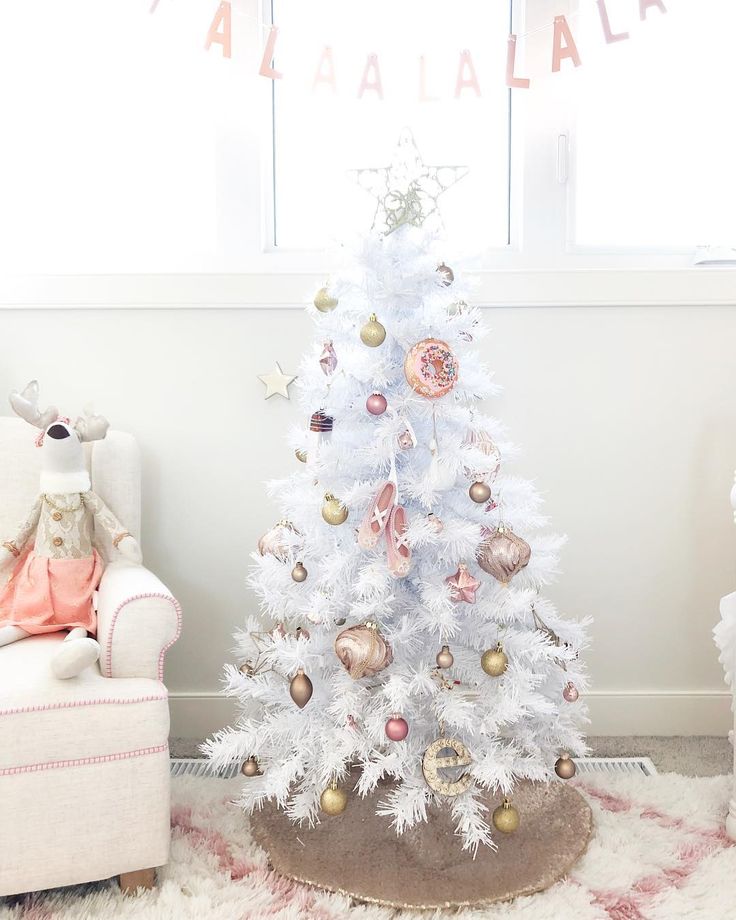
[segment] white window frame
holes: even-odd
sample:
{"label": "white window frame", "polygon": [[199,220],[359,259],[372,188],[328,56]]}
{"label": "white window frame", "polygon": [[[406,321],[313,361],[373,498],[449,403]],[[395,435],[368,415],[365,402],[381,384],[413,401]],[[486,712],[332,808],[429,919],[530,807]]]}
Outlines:
{"label": "white window frame", "polygon": [[[557,181],[559,137],[569,138],[567,169],[574,176],[575,158],[573,106],[562,110],[552,74],[534,80],[530,90],[512,90],[512,147],[510,245],[490,252],[483,267],[468,267],[478,280],[477,304],[488,307],[585,306],[736,305],[736,267],[693,267],[691,251],[631,251],[575,246],[573,229],[574,183]],[[271,245],[273,213],[272,84],[259,76],[249,91],[247,101],[256,122],[264,126],[247,170],[247,187],[254,206],[246,228],[238,228],[253,268],[245,273],[0,276],[0,307],[163,308],[192,307],[299,307],[337,266],[326,252],[284,252]],[[270,23],[270,0],[246,0],[246,11],[263,25],[231,61],[241,76],[260,56],[266,26]],[[534,3],[534,21],[552,21],[555,15],[574,12],[579,0],[514,0],[514,27],[518,34],[524,32],[526,3]],[[529,73],[545,74],[549,57],[542,61],[526,60]]]}

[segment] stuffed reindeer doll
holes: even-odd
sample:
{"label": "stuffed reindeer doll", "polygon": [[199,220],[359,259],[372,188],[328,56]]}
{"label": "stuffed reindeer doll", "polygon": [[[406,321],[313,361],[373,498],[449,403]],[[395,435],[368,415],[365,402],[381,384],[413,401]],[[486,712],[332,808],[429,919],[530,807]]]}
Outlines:
{"label": "stuffed reindeer doll", "polygon": [[34,635],[65,630],[69,632],[52,661],[52,670],[57,678],[72,678],[96,661],[100,653],[99,643],[88,635],[97,632],[93,596],[102,576],[103,562],[93,545],[95,528],[101,528],[111,536],[113,546],[130,561],[141,564],[141,553],[137,542],[92,490],[81,442],[103,439],[110,424],[101,416],[79,418],[73,426],[52,406],[41,412],[38,407],[38,384],[33,380],[21,393],[13,392],[10,397],[11,407],[20,417],[41,430],[35,442],[41,452],[40,495],[15,534],[9,534],[0,547],[0,572],[14,566],[9,581],[0,591],[0,646]]}

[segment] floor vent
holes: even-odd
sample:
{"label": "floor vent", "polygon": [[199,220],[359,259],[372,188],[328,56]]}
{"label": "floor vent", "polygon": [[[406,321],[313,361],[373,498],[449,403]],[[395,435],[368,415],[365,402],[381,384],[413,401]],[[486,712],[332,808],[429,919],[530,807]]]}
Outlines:
{"label": "floor vent", "polygon": [[[651,759],[646,757],[624,757],[620,758],[576,758],[575,760],[579,774],[603,774],[614,775],[629,774],[649,776],[656,775],[657,771]],[[214,771],[207,760],[195,758],[171,760],[171,776],[178,776],[189,775],[204,777],[229,779],[235,777],[239,771],[240,763],[233,763],[218,771]]]}

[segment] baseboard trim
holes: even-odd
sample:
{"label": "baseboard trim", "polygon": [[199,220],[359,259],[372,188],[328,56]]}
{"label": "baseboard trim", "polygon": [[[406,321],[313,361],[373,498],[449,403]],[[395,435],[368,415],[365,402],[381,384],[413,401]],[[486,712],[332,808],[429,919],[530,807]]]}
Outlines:
{"label": "baseboard trim", "polygon": [[[587,734],[617,736],[644,735],[726,735],[733,724],[731,713],[731,694],[727,691],[648,691],[640,692],[595,690],[586,695],[591,721]],[[236,702],[215,692],[170,692],[171,726],[172,737],[203,738],[233,723],[236,713]]]}

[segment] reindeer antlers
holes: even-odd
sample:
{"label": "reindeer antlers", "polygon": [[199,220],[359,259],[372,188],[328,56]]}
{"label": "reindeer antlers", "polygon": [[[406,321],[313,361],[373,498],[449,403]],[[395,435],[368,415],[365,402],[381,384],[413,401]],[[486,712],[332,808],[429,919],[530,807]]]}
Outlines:
{"label": "reindeer antlers", "polygon": [[20,394],[16,391],[11,392],[9,399],[11,406],[16,414],[37,428],[44,430],[59,417],[58,409],[52,405],[42,412],[38,408],[39,392],[38,380],[31,380]]}
{"label": "reindeer antlers", "polygon": [[[38,409],[39,391],[38,381],[32,380],[21,393],[14,391],[9,395],[10,403],[15,413],[26,421],[45,432],[50,425],[59,419],[59,412],[56,407],[50,406],[42,412]],[[106,435],[110,423],[103,416],[95,415],[85,411],[84,417],[78,417],[73,427],[81,442],[103,439]]]}

